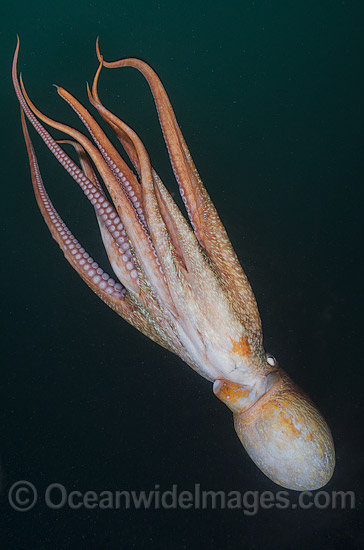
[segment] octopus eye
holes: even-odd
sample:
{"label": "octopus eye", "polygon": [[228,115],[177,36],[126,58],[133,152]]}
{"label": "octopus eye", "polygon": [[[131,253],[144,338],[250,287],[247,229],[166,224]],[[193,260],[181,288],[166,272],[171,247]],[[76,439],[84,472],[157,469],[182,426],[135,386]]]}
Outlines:
{"label": "octopus eye", "polygon": [[267,352],[266,357],[267,362],[270,366],[274,366],[278,363],[277,362],[274,356],[268,353]]}

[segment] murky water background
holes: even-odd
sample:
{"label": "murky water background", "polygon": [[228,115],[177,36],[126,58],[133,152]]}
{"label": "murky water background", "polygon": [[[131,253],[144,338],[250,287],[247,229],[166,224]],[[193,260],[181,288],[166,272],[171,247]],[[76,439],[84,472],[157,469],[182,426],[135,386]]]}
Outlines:
{"label": "murky water background", "polygon": [[[360,511],[363,469],[362,391],[363,267],[363,2],[342,1],[190,3],[109,2],[36,2],[36,6],[6,2],[2,17],[2,245],[3,304],[0,432],[1,480],[1,548],[261,548],[267,545],[278,548],[360,548],[364,538]],[[42,220],[34,200],[19,119],[18,107],[10,81],[10,66],[16,32],[21,36],[20,67],[31,97],[46,114],[82,129],[76,115],[58,98],[52,83],[61,84],[86,104],[85,80],[91,80],[97,65],[93,42],[99,34],[105,59],[139,56],[155,68],[167,89],[194,160],[224,222],[255,293],[263,320],[266,348],[317,403],[330,424],[337,447],[337,468],[327,490],[356,490],[358,510],[262,510],[249,518],[240,510],[49,510],[41,501],[27,514],[10,510],[6,491],[18,480],[30,480],[41,494],[51,482],[61,483],[70,491],[135,490],[169,489],[192,490],[197,483],[205,490],[244,491],[279,491],[246,456],[234,432],[230,413],[212,394],[211,386],[176,358],[135,331],[98,300],[66,262]],[[159,173],[172,192],[176,189],[149,89],[136,70],[103,71],[100,83],[100,98],[140,134]],[[34,140],[43,177],[52,199],[75,235],[100,264],[105,259],[92,210],[74,184],[35,136]]]}

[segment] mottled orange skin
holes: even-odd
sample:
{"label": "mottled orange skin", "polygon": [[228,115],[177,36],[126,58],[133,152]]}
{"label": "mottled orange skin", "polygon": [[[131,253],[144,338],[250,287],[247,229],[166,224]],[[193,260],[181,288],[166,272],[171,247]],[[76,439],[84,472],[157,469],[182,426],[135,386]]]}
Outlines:
{"label": "mottled orange skin", "polygon": [[242,357],[249,357],[251,353],[251,348],[247,338],[246,337],[242,335],[239,341],[233,341],[232,352],[237,354]]}
{"label": "mottled orange skin", "polygon": [[[215,393],[221,400],[231,408],[234,414],[234,425],[239,438],[251,457],[267,476],[277,483],[285,487],[297,490],[313,490],[325,485],[331,477],[335,466],[335,456],[333,440],[327,424],[318,410],[305,393],[295,385],[285,372],[280,369],[275,373],[279,379],[270,389],[251,406],[245,407],[244,402],[240,402],[240,408],[236,408],[238,388],[224,381],[223,391]],[[308,471],[302,480],[301,473],[304,465]]]}

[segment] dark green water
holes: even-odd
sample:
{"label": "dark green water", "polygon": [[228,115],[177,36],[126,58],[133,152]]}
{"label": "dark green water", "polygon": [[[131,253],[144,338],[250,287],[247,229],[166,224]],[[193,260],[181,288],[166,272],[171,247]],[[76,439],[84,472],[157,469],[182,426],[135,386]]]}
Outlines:
{"label": "dark green water", "polygon": [[[171,3],[108,1],[103,2],[3,3],[1,20],[2,128],[2,249],[3,301],[0,433],[1,480],[0,507],[0,548],[212,548],[362,548],[364,537],[362,501],[363,479],[363,356],[363,39],[364,5],[362,1],[264,1]],[[246,456],[234,432],[229,411],[212,395],[211,386],[175,357],[146,339],[109,310],[82,282],[68,264],[50,236],[34,201],[19,119],[19,109],[9,77],[16,32],[21,36],[20,67],[31,97],[44,112],[81,129],[76,115],[58,98],[51,83],[61,84],[86,104],[85,81],[91,79],[97,66],[94,43],[98,34],[106,59],[137,56],[152,64],[166,86],[194,160],[222,218],[258,300],[267,349],[318,404],[333,431],[337,453],[337,468],[326,490],[355,490],[357,509],[263,510],[251,517],[238,510],[49,510],[41,499],[29,513],[12,511],[7,499],[8,489],[18,480],[32,481],[41,495],[52,482],[62,483],[68,491],[137,490],[169,489],[192,490],[197,483],[205,490],[244,491],[279,491]],[[149,89],[136,70],[104,71],[99,90],[104,102],[139,133],[169,190],[176,190]],[[91,207],[35,135],[34,139],[43,177],[51,197],[72,231],[100,263],[105,259]]]}

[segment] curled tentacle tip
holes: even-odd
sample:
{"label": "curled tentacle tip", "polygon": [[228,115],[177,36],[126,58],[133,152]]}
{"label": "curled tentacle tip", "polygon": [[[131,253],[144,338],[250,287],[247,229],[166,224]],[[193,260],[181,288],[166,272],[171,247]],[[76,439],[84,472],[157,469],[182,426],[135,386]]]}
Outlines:
{"label": "curled tentacle tip", "polygon": [[100,51],[99,42],[99,36],[97,36],[96,41],[96,52],[98,60],[102,63],[103,59],[103,57]]}
{"label": "curled tentacle tip", "polygon": [[24,83],[21,71],[19,74],[19,81],[24,95],[25,90]]}
{"label": "curled tentacle tip", "polygon": [[95,106],[96,104],[95,98],[94,97],[92,93],[88,82],[86,82],[86,88],[88,97],[91,104]]}

